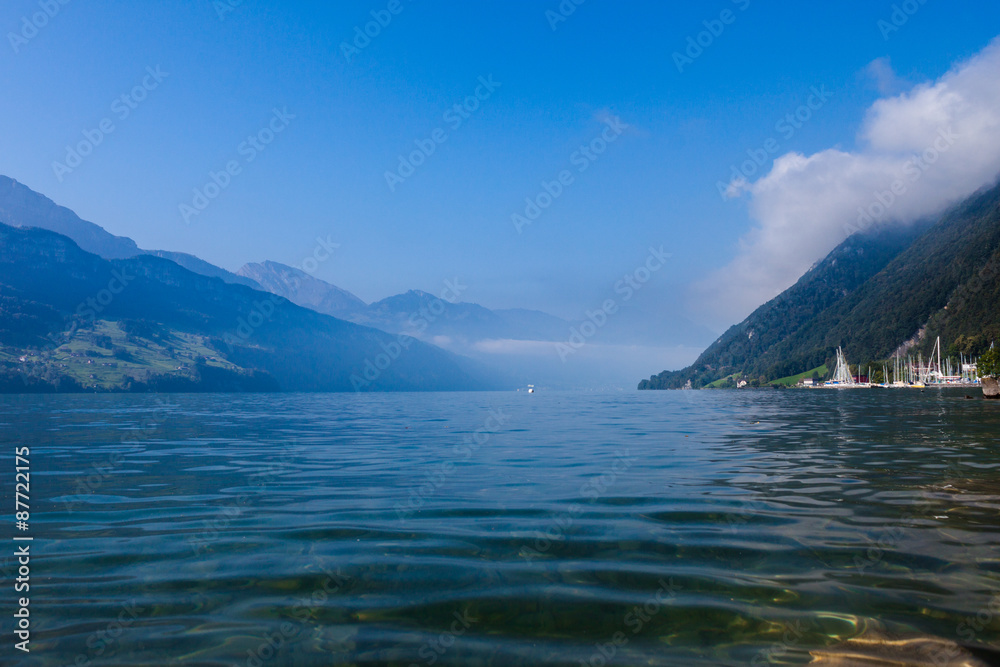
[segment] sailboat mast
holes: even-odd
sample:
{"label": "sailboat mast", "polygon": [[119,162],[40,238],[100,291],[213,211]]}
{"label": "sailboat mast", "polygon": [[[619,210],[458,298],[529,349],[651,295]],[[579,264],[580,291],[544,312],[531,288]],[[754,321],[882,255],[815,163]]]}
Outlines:
{"label": "sailboat mast", "polygon": [[937,381],[940,382],[940,378],[943,373],[940,356],[940,338],[938,337],[936,341],[935,348],[935,352],[937,360],[936,363]]}

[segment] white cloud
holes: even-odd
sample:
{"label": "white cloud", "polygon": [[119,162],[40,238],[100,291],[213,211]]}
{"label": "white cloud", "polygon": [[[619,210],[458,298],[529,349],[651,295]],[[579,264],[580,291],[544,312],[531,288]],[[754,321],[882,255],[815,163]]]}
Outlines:
{"label": "white cloud", "polygon": [[555,342],[549,341],[520,340],[508,339],[485,339],[475,342],[472,347],[475,351],[493,355],[556,355]]}
{"label": "white cloud", "polygon": [[887,57],[882,57],[873,61],[865,68],[864,73],[871,81],[879,92],[884,95],[888,95],[896,93],[903,89],[906,84],[906,82],[898,76],[891,64],[891,60]]}
{"label": "white cloud", "polygon": [[730,183],[731,193],[749,192],[750,213],[757,224],[741,241],[739,255],[727,266],[693,288],[704,316],[717,326],[727,326],[743,319],[749,312],[795,282],[813,264],[824,257],[856,228],[866,228],[873,221],[906,223],[938,212],[995,180],[1000,173],[1000,37],[978,55],[958,65],[935,82],[921,84],[900,95],[879,100],[869,109],[861,134],[863,148],[856,153],[830,149],[808,156],[792,152],[776,159],[770,172],[753,183]]}

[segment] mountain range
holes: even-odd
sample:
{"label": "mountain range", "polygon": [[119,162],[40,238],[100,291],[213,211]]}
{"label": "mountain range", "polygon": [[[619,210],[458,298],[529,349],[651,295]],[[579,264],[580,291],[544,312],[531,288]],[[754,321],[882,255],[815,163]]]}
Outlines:
{"label": "mountain range", "polygon": [[[621,369],[619,357],[586,358],[596,350],[624,350],[641,359],[658,339],[683,339],[693,345],[706,333],[669,314],[654,322],[637,310],[602,329],[605,346],[590,344],[573,366],[553,354],[580,324],[531,309],[490,309],[460,300],[464,286],[456,282],[437,295],[415,289],[371,303],[297,268],[270,261],[247,264],[234,273],[186,253],[142,249],[131,239],[114,235],[10,178],[0,178],[0,390],[104,389],[289,390],[467,389],[512,386],[541,377],[579,383],[597,367]],[[640,390],[725,385],[739,378],[763,385],[799,375],[829,373],[838,346],[858,365],[876,364],[904,351],[927,354],[939,335],[948,354],[980,355],[1000,334],[1000,185],[976,194],[941,216],[905,225],[878,226],[854,233],[790,287],[719,337],[687,369],[663,372],[639,383]],[[119,295],[110,290],[117,276],[136,276]]]}
{"label": "mountain range", "polygon": [[491,310],[477,304],[458,301],[464,286],[454,283],[437,296],[417,289],[369,304],[347,291],[317,278],[299,269],[271,261],[244,265],[237,273],[268,291],[284,297],[297,304],[329,315],[394,333],[403,333],[424,339],[444,337],[466,341],[502,339],[556,341],[566,337],[572,325],[569,321],[538,311],[523,309]]}
{"label": "mountain range", "polygon": [[837,347],[842,347],[850,362],[863,366],[869,363],[877,366],[896,354],[929,354],[939,335],[946,355],[981,355],[1000,335],[1000,185],[979,192],[937,218],[908,225],[878,226],[854,233],[789,288],[731,328],[704,351],[692,365],[679,371],[665,371],[639,383],[639,389],[697,388],[739,378],[761,385],[804,373],[824,374],[832,370]]}
{"label": "mountain range", "polygon": [[[582,321],[571,321],[532,309],[490,309],[458,299],[466,287],[457,281],[448,281],[438,295],[415,289],[368,304],[350,292],[316,278],[302,270],[271,261],[244,265],[237,273],[261,285],[264,289],[305,307],[346,320],[388,332],[409,335],[474,360],[513,379],[518,384],[538,383],[549,388],[615,387],[631,368],[640,369],[667,349],[670,358],[689,353],[688,360],[711,339],[711,332],[663,308],[660,317],[650,315],[658,309],[632,303],[615,314],[584,347],[565,358],[559,352],[582,327]],[[676,348],[664,348],[664,340],[670,340]]]}
{"label": "mountain range", "polygon": [[[13,227],[35,227],[59,233],[73,240],[81,249],[109,260],[124,259],[147,255],[169,260],[197,274],[266,291],[318,312],[395,333],[405,332],[427,337],[452,336],[467,340],[510,338],[525,340],[559,340],[567,335],[572,323],[539,311],[517,309],[492,311],[481,306],[459,301],[460,286],[452,296],[440,297],[416,290],[384,299],[370,305],[351,293],[315,277],[302,270],[272,261],[249,263],[234,273],[186,253],[161,250],[143,250],[130,238],[112,235],[98,225],[81,219],[72,211],[6,176],[0,176],[0,222]],[[407,322],[415,312],[439,300],[445,311],[433,318],[424,331],[414,332]]]}
{"label": "mountain range", "polygon": [[142,255],[151,255],[170,260],[196,273],[208,276],[221,278],[227,282],[245,285],[259,289],[259,285],[248,279],[225,270],[186,253],[140,249],[132,239],[111,234],[97,224],[83,220],[70,209],[57,205],[53,201],[11,178],[0,174],[0,222],[13,227],[35,227],[59,233],[71,239],[83,250],[109,260],[130,258]]}
{"label": "mountain range", "polygon": [[[332,391],[367,390],[439,390],[497,388],[500,383],[468,362],[430,345],[323,315],[273,295],[192,272],[171,261],[147,255],[109,261],[83,250],[67,237],[46,230],[0,225],[0,341],[4,345],[0,360],[8,365],[7,385],[26,387],[44,384],[142,390],[148,389]],[[11,367],[11,356],[21,353],[20,365]],[[90,375],[80,380],[80,370]]]}
{"label": "mountain range", "polygon": [[[299,305],[267,290],[249,276],[235,274],[186,253],[141,250],[132,239],[116,236],[11,179],[0,176],[0,391],[144,390],[237,391],[459,390],[509,387],[511,381],[477,363],[418,340],[336,318]],[[337,290],[323,283],[323,293]],[[366,304],[354,298],[362,311]]]}
{"label": "mountain range", "polygon": [[249,263],[233,273],[187,253],[142,249],[131,239],[114,235],[12,179],[0,175],[0,222],[17,228],[38,227],[67,236],[81,248],[111,262],[148,256],[164,259],[195,274],[273,294],[310,310],[392,334],[405,334],[452,353],[494,378],[503,377],[505,385],[534,383],[553,388],[619,386],[644,368],[650,359],[689,360],[712,338],[712,333],[664,307],[639,306],[638,300],[612,318],[582,349],[568,359],[559,356],[557,346],[568,341],[584,320],[572,321],[531,309],[491,309],[462,300],[464,286],[457,283],[435,295],[415,289],[368,304],[348,291],[327,282],[303,270],[271,261]]}

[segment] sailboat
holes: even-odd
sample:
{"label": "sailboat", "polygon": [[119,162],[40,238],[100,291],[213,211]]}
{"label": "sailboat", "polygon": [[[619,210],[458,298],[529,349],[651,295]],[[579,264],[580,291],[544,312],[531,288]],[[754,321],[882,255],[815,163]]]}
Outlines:
{"label": "sailboat", "polygon": [[843,352],[841,347],[838,347],[837,354],[837,362],[834,373],[833,378],[824,384],[824,386],[836,388],[852,388],[858,386],[851,374],[849,365]]}
{"label": "sailboat", "polygon": [[903,360],[897,353],[893,358],[894,363],[893,374],[893,381],[890,386],[894,388],[903,388],[907,386],[904,378],[904,365]]}

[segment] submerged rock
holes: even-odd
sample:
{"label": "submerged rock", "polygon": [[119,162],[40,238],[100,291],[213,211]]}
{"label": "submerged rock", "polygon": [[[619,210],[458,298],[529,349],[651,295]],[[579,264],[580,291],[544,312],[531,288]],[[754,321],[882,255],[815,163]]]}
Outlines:
{"label": "submerged rock", "polygon": [[982,390],[985,398],[990,399],[1000,399],[1000,383],[998,383],[998,379],[994,377],[986,377],[981,379]]}
{"label": "submerged rock", "polygon": [[970,649],[950,640],[929,636],[894,636],[881,632],[870,631],[828,648],[812,650],[809,655],[813,656],[812,664],[845,667],[986,667],[999,664],[1000,654],[984,659],[979,657],[976,653],[989,653],[988,649]]}

